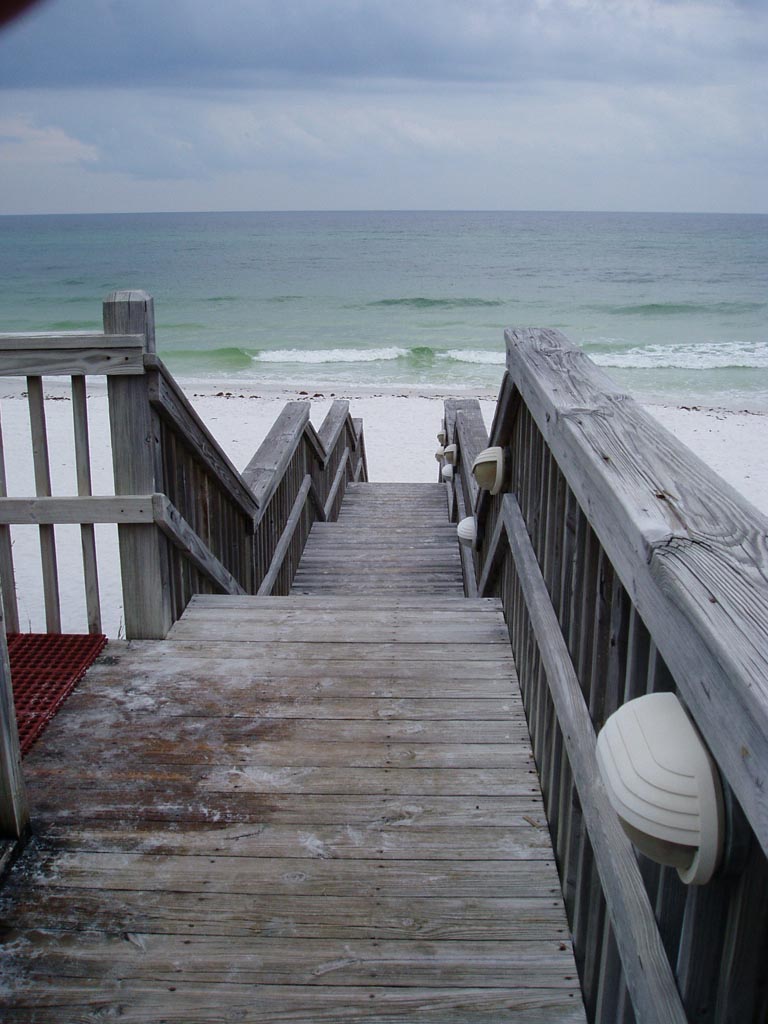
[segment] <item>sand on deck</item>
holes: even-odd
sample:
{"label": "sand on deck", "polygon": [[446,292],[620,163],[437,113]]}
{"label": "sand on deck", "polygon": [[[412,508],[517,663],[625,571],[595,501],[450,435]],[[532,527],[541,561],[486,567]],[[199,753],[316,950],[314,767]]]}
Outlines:
{"label": "sand on deck", "polygon": [[[334,398],[349,398],[351,415],[363,418],[371,481],[436,481],[436,435],[442,420],[444,395],[400,392],[385,394],[335,388]],[[654,405],[645,408],[761,511],[768,515],[768,464],[765,459],[768,414]],[[240,384],[224,389],[192,383],[184,386],[189,399],[237,468],[242,469],[251,458],[287,400],[312,400],[311,419],[318,427],[333,400],[328,389],[321,398],[290,392],[277,393]],[[25,497],[35,493],[27,405],[21,380],[0,379],[0,402],[8,495]],[[46,402],[53,494],[75,494],[71,404],[67,383],[46,379]],[[31,527],[12,528],[21,629],[45,631],[37,528]],[[78,527],[56,527],[63,631],[84,631],[86,622]],[[121,598],[115,526],[96,526],[104,630],[111,637],[122,635]],[[97,494],[113,493],[106,390],[97,383],[88,391],[92,457],[93,491]],[[490,426],[495,402],[487,391],[479,396],[485,421]]]}

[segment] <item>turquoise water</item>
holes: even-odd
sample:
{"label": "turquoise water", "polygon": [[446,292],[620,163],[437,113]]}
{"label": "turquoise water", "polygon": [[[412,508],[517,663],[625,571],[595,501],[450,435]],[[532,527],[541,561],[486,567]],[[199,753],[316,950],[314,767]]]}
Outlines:
{"label": "turquoise water", "polygon": [[0,217],[0,331],[99,328],[102,297],[115,287],[142,287],[155,297],[159,352],[181,378],[248,383],[430,387],[453,391],[498,385],[504,365],[503,329],[507,326],[556,326],[639,397],[768,409],[768,217],[743,215],[524,213],[354,213],[261,213]]}

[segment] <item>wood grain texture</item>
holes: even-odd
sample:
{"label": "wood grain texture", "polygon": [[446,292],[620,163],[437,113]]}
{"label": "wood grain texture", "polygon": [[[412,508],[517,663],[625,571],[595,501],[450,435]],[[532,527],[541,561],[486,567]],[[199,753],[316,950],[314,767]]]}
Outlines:
{"label": "wood grain texture", "polygon": [[763,796],[768,782],[768,656],[764,641],[768,612],[768,521],[637,405],[557,331],[508,331],[508,368],[549,447],[673,675],[683,697],[719,765],[737,795],[764,850],[768,850],[768,807]]}
{"label": "wood grain texture", "polygon": [[337,522],[313,525],[292,585],[292,595],[397,594],[459,595],[463,593],[462,569],[455,529],[448,523],[444,487],[439,484],[380,484],[348,483]]}
{"label": "wood grain texture", "polygon": [[11,675],[6,638],[6,628],[2,595],[0,592],[0,836],[3,840],[17,839],[23,835],[29,820],[29,808],[24,777],[22,770],[19,739],[14,705]]}
{"label": "wood grain texture", "polygon": [[205,545],[164,494],[152,495],[153,520],[174,545],[182,551],[186,559],[190,562],[206,577],[225,593],[236,594],[245,594],[244,589],[226,568]]}
{"label": "wood grain texture", "polygon": [[257,451],[243,471],[242,477],[255,496],[262,513],[276,489],[305,429],[309,419],[309,403],[289,402],[285,406]]}
{"label": "wood grain texture", "polygon": [[515,498],[508,494],[503,499],[502,512],[507,538],[512,552],[563,736],[601,881],[602,889],[614,925],[614,933],[638,1021],[687,1021],[673,975],[664,951],[631,844],[621,829],[597,770],[594,728],[533,551],[522,514]]}
{"label": "wood grain texture", "polygon": [[[51,496],[51,480],[42,377],[30,376],[27,380],[29,413],[36,495],[41,496]],[[46,626],[47,631],[53,633],[61,633],[61,618],[57,560],[54,527],[49,524],[41,524],[39,528],[39,534]]]}
{"label": "wood grain texture", "polygon": [[[0,899],[5,934],[4,1019],[73,1022],[118,1014],[129,1019],[373,1020],[584,1023],[577,976],[507,642],[465,643],[469,635],[505,638],[498,601],[466,601],[451,587],[435,603],[386,597],[368,607],[346,596],[281,598],[199,596],[166,641],[111,644],[28,759],[36,834]],[[204,626],[217,640],[193,639]],[[360,643],[379,634],[391,639]],[[441,642],[423,642],[434,631]]]}
{"label": "wood grain texture", "polygon": [[[89,431],[85,382],[84,377],[73,376],[71,380],[73,423],[77,485],[79,496],[92,496]],[[102,633],[97,557],[93,524],[81,524],[81,541],[86,603],[89,633],[98,634]]]}
{"label": "wood grain texture", "polygon": [[[0,525],[0,597],[4,603],[5,631],[14,633],[19,631],[19,623],[18,606],[15,587],[15,576],[13,558],[13,547],[11,533],[7,525]],[[7,486],[2,425],[0,420],[0,499],[7,497]]]}

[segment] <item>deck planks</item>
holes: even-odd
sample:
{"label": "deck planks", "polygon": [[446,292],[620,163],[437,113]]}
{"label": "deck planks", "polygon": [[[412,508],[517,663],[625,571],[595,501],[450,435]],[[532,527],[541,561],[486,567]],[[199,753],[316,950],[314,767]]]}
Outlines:
{"label": "deck planks", "polygon": [[[423,592],[391,596],[380,559],[367,577],[360,562],[360,586],[380,586],[375,599],[331,593],[333,568],[322,574],[321,592],[285,598],[197,597],[165,641],[110,645],[26,763],[35,832],[0,897],[5,944],[0,992],[3,1021],[75,1022],[117,1018],[128,1021],[439,1022],[443,1024],[583,1024],[584,1013],[560,890],[503,618],[496,600],[466,601],[456,578],[439,589],[432,573]],[[445,517],[444,488],[427,484],[424,518]],[[392,496],[400,503],[410,488],[388,488],[376,497],[383,519]],[[403,544],[404,563],[391,576],[420,571]],[[350,520],[367,493],[350,488]]]}
{"label": "deck planks", "polygon": [[337,522],[313,525],[292,586],[292,594],[342,595],[383,593],[401,596],[419,594],[437,597],[450,593],[463,594],[463,580],[455,527],[448,522],[446,486],[442,484],[381,484],[358,483],[349,485]]}

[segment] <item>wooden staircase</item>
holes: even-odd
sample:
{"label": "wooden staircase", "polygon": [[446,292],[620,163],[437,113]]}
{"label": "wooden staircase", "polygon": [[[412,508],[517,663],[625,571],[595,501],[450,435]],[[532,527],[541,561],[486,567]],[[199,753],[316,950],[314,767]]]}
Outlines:
{"label": "wooden staircase", "polygon": [[355,483],[348,486],[338,521],[313,525],[292,585],[292,594],[464,594],[455,526],[448,521],[446,487],[438,483],[397,484]]}
{"label": "wooden staircase", "polygon": [[570,939],[500,602],[463,599],[456,546],[441,485],[357,485],[350,488],[339,524],[314,527],[290,597],[196,596],[165,640],[111,644],[26,762],[36,833],[2,893],[5,952],[0,999],[3,1021],[69,1022],[117,1017],[126,1021],[391,1022],[458,1024],[581,1024],[585,1019]]}

